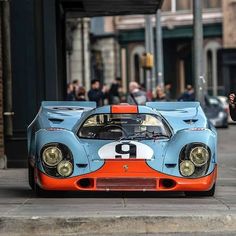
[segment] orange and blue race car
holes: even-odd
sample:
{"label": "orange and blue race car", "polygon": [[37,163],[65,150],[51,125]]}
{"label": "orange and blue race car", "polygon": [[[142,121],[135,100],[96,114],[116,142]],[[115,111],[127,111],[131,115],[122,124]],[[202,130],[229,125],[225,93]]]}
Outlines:
{"label": "orange and blue race car", "polygon": [[124,104],[118,105],[110,105],[96,108],[96,104],[92,102],[42,102],[40,110],[33,122],[28,126],[29,184],[36,194],[41,194],[50,190],[77,191],[183,191],[186,195],[213,196],[215,191],[215,186],[217,174],[217,134],[215,129],[206,117],[198,102],[149,102],[144,106],[140,106]]}

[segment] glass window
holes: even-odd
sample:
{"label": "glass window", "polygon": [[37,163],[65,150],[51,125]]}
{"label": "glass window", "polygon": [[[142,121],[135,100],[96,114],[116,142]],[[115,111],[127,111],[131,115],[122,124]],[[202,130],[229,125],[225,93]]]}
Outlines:
{"label": "glass window", "polygon": [[176,0],[176,11],[187,11],[191,10],[191,2],[193,1],[189,0],[183,0],[179,1],[181,0]]}
{"label": "glass window", "polygon": [[78,132],[78,136],[81,138],[97,139],[110,140],[133,139],[152,139],[169,138],[171,134],[169,128],[165,123],[160,117],[148,114],[97,114],[89,117],[84,123],[81,127]]}
{"label": "glass window", "polygon": [[207,52],[207,83],[209,88],[212,88],[212,72],[213,74],[212,67],[212,52],[213,51],[209,50]]}
{"label": "glass window", "polygon": [[203,3],[203,8],[206,9],[214,9],[221,8],[221,4],[222,4],[221,0],[204,0]]}
{"label": "glass window", "polygon": [[171,10],[171,0],[165,0],[163,3],[161,10],[165,12],[170,12]]}

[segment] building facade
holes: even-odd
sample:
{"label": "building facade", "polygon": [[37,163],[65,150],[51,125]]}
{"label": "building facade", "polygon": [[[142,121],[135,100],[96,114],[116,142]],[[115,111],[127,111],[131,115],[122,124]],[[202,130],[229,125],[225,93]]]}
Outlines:
{"label": "building facade", "polygon": [[[91,78],[97,78],[108,84],[117,76],[122,78],[124,88],[127,92],[127,86],[130,81],[134,80],[141,84],[145,85],[145,72],[141,65],[141,59],[142,55],[145,51],[145,19],[143,15],[134,15],[130,16],[118,16],[91,20],[96,26],[95,28],[91,27],[90,44],[92,51],[91,55],[96,55],[99,70],[94,70],[92,65],[92,74]],[[234,29],[235,19],[235,1],[228,0],[224,1],[216,0],[204,0],[202,13],[203,25],[203,42],[204,76],[206,83],[207,92],[211,95],[227,95],[231,89],[236,90],[236,85],[233,79],[235,72],[234,65],[236,33]],[[172,84],[172,91],[173,99],[176,99],[184,90],[187,84],[194,84],[193,77],[193,23],[192,0],[165,0],[162,7],[162,14],[161,19],[163,39],[164,69],[164,82],[167,84]],[[155,16],[153,15],[152,20],[152,24],[155,36]],[[94,66],[94,60],[90,61]]]}
{"label": "building facade", "polygon": [[[172,92],[173,98],[177,98],[184,90],[187,84],[194,84],[193,77],[192,59],[193,57],[193,25],[192,2],[191,0],[178,1],[174,0],[165,0],[163,4],[161,20],[163,35],[164,78],[165,83],[172,84]],[[225,92],[219,77],[218,52],[223,46],[223,39],[222,26],[223,18],[221,1],[213,0],[211,1],[203,1],[203,26],[204,48],[204,76],[206,80],[208,92],[210,94],[215,95]],[[136,80],[137,82],[144,83],[145,77],[140,64],[140,60],[143,52],[145,51],[144,42],[144,26],[145,22],[143,16],[136,16],[128,17],[126,16],[116,17],[116,23],[119,34],[119,41],[121,46],[121,50],[126,52],[126,62],[129,69],[126,73],[129,80]],[[152,21],[154,32],[155,30],[155,16],[153,16]]]}

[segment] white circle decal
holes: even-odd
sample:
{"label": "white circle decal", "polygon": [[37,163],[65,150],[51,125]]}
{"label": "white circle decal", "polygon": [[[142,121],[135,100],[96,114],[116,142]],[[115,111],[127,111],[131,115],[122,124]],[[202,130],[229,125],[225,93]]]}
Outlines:
{"label": "white circle decal", "polygon": [[114,142],[107,144],[103,146],[99,149],[98,154],[101,159],[151,159],[153,155],[153,151],[148,145],[134,141],[122,141],[118,142]]}

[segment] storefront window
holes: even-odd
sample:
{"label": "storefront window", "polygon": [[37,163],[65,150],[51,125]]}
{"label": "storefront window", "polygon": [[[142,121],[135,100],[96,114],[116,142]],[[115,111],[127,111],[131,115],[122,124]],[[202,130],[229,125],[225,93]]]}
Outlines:
{"label": "storefront window", "polygon": [[176,1],[176,11],[187,11],[191,10],[191,2],[193,1],[189,0],[181,0]]}
{"label": "storefront window", "polygon": [[171,10],[171,2],[173,1],[170,0],[166,0],[163,2],[162,11],[166,12],[170,12]]}
{"label": "storefront window", "polygon": [[222,1],[220,0],[204,0],[203,3],[203,9],[216,9],[221,8]]}
{"label": "storefront window", "polygon": [[208,84],[208,88],[212,89],[212,84],[213,86],[212,79],[212,51],[208,50],[207,53],[207,79],[208,83],[206,84]]}

